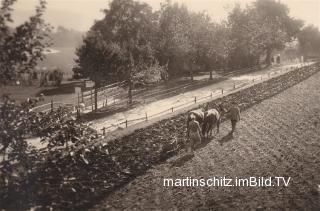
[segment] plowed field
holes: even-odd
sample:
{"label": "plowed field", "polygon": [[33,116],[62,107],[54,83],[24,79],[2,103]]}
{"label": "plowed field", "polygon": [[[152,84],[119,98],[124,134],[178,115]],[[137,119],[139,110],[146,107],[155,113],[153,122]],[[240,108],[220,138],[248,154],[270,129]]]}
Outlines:
{"label": "plowed field", "polygon": [[[320,210],[320,204],[320,155],[320,72],[308,79],[250,108],[242,113],[242,118],[237,131],[233,138],[227,135],[230,129],[230,123],[226,120],[222,125],[220,131],[207,145],[197,150],[193,158],[174,167],[169,162],[156,166],[110,195],[93,209],[130,210],[192,210],[196,209],[231,210]],[[214,177],[225,176],[229,178],[268,177],[292,177],[288,186],[256,187],[163,187],[163,178],[182,179],[187,177],[208,179]]]}

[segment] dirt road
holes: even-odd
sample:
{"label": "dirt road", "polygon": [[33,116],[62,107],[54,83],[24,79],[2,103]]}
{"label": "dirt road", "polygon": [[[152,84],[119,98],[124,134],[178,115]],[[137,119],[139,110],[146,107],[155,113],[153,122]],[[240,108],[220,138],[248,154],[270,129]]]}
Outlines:
{"label": "dirt road", "polygon": [[[121,112],[99,119],[90,122],[92,128],[96,129],[98,131],[105,127],[107,132],[113,131],[120,127],[125,127],[125,125],[120,123],[129,120],[135,119],[144,118],[147,113],[148,117],[155,115],[156,118],[160,112],[162,115],[166,113],[171,113],[171,107],[179,107],[179,109],[193,105],[195,97],[198,99],[208,97],[210,97],[211,92],[213,94],[213,98],[221,97],[221,89],[225,90],[224,93],[227,94],[229,89],[233,90],[232,89],[235,84],[238,88],[244,85],[252,84],[253,78],[257,82],[261,81],[262,76],[264,80],[268,80],[270,77],[274,77],[278,75],[292,70],[291,67],[296,67],[301,65],[300,63],[290,65],[276,66],[258,71],[250,73],[243,74],[239,76],[229,77],[225,80],[200,88],[190,91],[185,92],[181,88],[181,94],[170,97],[152,102],[139,105],[133,108],[126,111]],[[277,71],[277,74],[269,75],[269,73],[273,73]],[[312,64],[310,63],[305,63],[304,65]],[[130,124],[134,124],[138,122],[134,122]],[[168,112],[162,112],[166,110]]]}
{"label": "dirt road", "polygon": [[[96,210],[104,209],[117,210],[185,210],[202,209],[227,210],[318,210],[320,206],[320,193],[319,189],[320,179],[320,72],[303,82],[243,112],[242,119],[234,138],[227,136],[230,129],[230,122],[224,122],[219,134],[204,147],[197,150],[193,158],[177,166],[173,166],[168,162],[154,167],[144,175],[137,178],[129,184],[123,187],[95,206]],[[182,179],[187,177],[202,179],[224,176],[229,178],[268,177],[282,177],[291,178],[288,186],[256,187],[163,187],[163,178]]]}

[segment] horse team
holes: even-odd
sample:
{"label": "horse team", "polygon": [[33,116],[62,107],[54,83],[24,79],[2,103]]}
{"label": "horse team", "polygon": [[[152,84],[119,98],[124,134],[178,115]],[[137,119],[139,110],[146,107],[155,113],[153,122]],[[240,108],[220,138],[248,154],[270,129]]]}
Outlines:
{"label": "horse team", "polygon": [[189,151],[193,152],[194,144],[197,142],[201,142],[201,139],[211,137],[213,129],[216,127],[218,134],[219,132],[219,128],[221,121],[222,115],[227,114],[231,121],[232,129],[230,133],[232,136],[235,129],[236,124],[240,119],[240,110],[237,105],[236,106],[233,102],[233,106],[227,111],[222,105],[223,104],[215,105],[213,109],[208,109],[208,105],[204,109],[200,109],[194,110],[189,112],[187,118],[187,137],[190,142],[189,147]]}

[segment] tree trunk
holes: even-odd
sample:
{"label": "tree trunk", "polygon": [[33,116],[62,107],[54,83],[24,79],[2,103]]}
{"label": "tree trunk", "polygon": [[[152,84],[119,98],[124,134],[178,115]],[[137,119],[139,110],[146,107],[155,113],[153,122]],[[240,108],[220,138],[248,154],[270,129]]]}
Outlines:
{"label": "tree trunk", "polygon": [[193,70],[190,71],[190,76],[192,82],[194,79],[193,74]]}
{"label": "tree trunk", "polygon": [[131,104],[132,104],[132,83],[131,76],[128,81],[129,85],[128,92],[128,99],[129,97],[128,103]]}
{"label": "tree trunk", "polygon": [[97,84],[95,84],[94,89],[94,110],[97,111],[98,107],[98,102],[97,104],[98,96],[97,98],[98,93],[98,89]]}
{"label": "tree trunk", "polygon": [[271,54],[272,52],[270,48],[268,48],[266,54],[266,58],[265,62],[267,66],[270,66],[271,64]]}

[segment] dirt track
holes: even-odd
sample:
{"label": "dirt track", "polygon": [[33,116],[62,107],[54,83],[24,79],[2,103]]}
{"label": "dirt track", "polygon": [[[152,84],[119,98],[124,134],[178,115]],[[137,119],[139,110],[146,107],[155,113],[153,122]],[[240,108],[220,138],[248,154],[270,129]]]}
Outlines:
{"label": "dirt track", "polygon": [[[232,140],[226,136],[230,128],[229,122],[224,122],[221,129],[221,133],[204,147],[196,151],[194,158],[184,163],[179,167],[172,167],[167,163],[155,167],[111,195],[94,208],[99,209],[155,210],[182,209],[180,210],[199,209],[230,210],[253,210],[257,209],[276,210],[316,210],[320,208],[320,193],[317,189],[320,182],[320,72],[305,81],[245,111],[242,115],[242,119],[235,136]],[[207,178],[225,176],[231,178],[262,177],[275,176],[292,177],[289,186],[271,187],[163,187],[163,178]]]}

